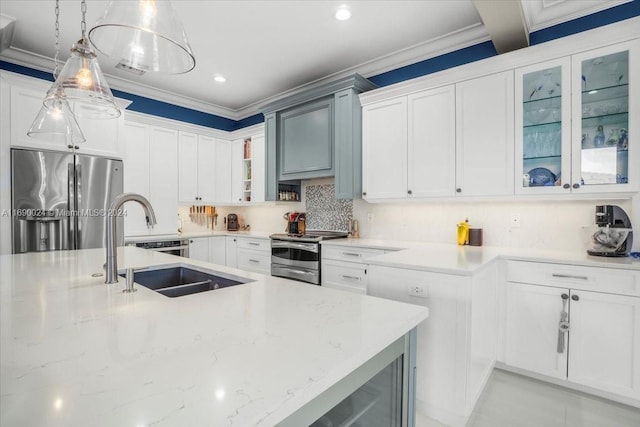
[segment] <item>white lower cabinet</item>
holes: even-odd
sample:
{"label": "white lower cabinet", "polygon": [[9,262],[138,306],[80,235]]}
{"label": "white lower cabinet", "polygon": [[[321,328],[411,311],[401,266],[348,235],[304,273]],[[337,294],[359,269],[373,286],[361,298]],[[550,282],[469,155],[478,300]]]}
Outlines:
{"label": "white lower cabinet", "polygon": [[205,237],[191,238],[189,241],[189,258],[195,259],[220,265],[226,265],[226,236],[212,236],[210,237]]}
{"label": "white lower cabinet", "polygon": [[321,270],[321,286],[363,294],[367,294],[368,283],[366,259],[378,255],[384,254],[385,250],[348,246],[322,245]]}
{"label": "white lower cabinet", "polygon": [[225,252],[226,260],[226,266],[237,268],[237,254],[238,240],[236,236],[226,236],[226,248]]}
{"label": "white lower cabinet", "polygon": [[209,262],[220,265],[226,265],[226,236],[215,236],[209,238]]}
{"label": "white lower cabinet", "polygon": [[368,266],[369,295],[425,306],[429,308],[429,318],[418,326],[417,349],[416,411],[450,426],[464,426],[493,368],[496,357],[497,335],[497,297],[498,265],[494,263],[472,276],[463,276],[412,270],[373,265]]}
{"label": "white lower cabinet", "polygon": [[209,239],[211,238],[204,237],[202,238],[193,238],[189,240],[189,258],[207,262],[210,262]]}
{"label": "white lower cabinet", "polygon": [[[514,367],[588,387],[593,390],[633,399],[640,404],[640,272],[629,270],[566,266],[551,264],[510,261],[507,269],[505,329],[505,364]],[[570,329],[562,334],[558,329],[564,302]],[[537,274],[526,274],[535,270]]]}
{"label": "white lower cabinet", "polygon": [[237,269],[246,270],[269,275],[271,270],[271,253],[270,240],[266,239],[243,237],[237,237]]}

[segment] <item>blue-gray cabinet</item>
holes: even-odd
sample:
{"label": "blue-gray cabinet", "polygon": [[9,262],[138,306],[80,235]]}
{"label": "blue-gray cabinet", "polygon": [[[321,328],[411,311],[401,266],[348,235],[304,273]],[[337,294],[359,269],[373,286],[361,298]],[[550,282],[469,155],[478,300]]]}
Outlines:
{"label": "blue-gray cabinet", "polygon": [[299,179],[307,179],[334,175],[334,100],[331,96],[291,108],[280,113],[278,119],[278,124],[280,131],[278,136],[279,156],[279,181]]}
{"label": "blue-gray cabinet", "polygon": [[278,200],[283,188],[289,189],[299,187],[300,180],[335,176],[336,195],[338,199],[360,198],[362,189],[362,117],[359,93],[375,88],[373,84],[357,74],[333,82],[316,85],[303,92],[277,101],[265,107],[266,167],[266,185],[265,194],[266,200]]}

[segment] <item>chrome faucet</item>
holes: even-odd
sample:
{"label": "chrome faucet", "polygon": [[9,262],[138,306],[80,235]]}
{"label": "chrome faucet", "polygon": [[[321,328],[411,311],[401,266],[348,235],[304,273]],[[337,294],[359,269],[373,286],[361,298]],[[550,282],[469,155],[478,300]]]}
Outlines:
{"label": "chrome faucet", "polygon": [[117,213],[126,201],[135,201],[141,204],[144,210],[148,227],[153,227],[156,223],[155,214],[152,207],[147,199],[141,195],[134,193],[125,193],[115,197],[108,209],[107,216],[105,217],[106,225],[106,262],[105,266],[106,272],[106,277],[105,284],[118,283],[117,270],[117,240],[116,225]]}

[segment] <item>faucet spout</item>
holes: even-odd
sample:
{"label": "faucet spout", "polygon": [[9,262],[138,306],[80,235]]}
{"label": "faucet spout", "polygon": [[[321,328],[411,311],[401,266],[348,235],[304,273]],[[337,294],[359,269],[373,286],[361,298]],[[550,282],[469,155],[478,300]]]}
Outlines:
{"label": "faucet spout", "polygon": [[146,218],[147,226],[152,227],[156,224],[156,219],[154,211],[150,203],[144,196],[134,193],[125,193],[115,197],[110,205],[105,219],[106,225],[106,262],[105,266],[106,272],[106,277],[105,284],[118,283],[117,272],[117,236],[116,227],[117,213],[126,202],[131,201],[135,201],[142,205]]}

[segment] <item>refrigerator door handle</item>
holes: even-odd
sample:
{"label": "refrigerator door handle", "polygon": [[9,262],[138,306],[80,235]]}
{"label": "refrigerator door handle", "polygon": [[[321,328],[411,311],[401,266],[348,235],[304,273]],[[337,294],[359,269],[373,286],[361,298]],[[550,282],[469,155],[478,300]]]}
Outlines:
{"label": "refrigerator door handle", "polygon": [[70,249],[76,249],[76,241],[75,237],[76,233],[76,208],[77,204],[75,192],[76,171],[74,163],[68,163],[68,208],[67,217],[69,233],[69,243]]}

